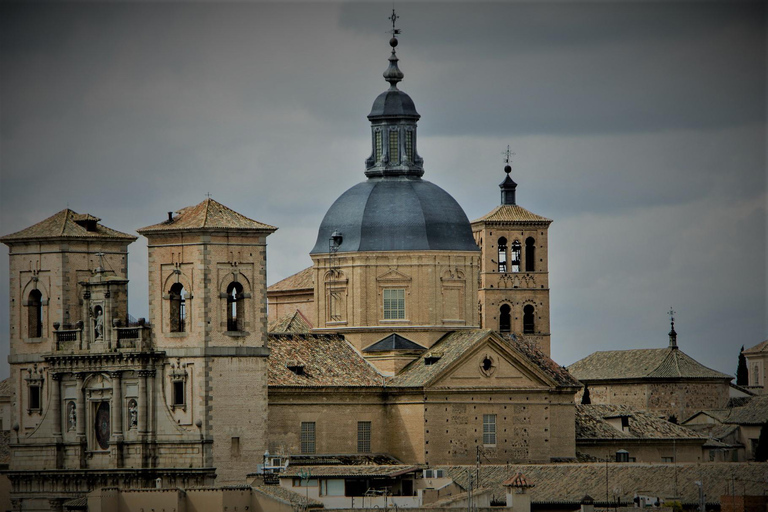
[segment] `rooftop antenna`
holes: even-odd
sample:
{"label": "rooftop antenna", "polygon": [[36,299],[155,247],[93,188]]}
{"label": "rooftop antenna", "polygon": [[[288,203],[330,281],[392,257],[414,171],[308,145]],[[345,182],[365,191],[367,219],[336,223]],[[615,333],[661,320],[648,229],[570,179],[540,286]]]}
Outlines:
{"label": "rooftop antenna", "polygon": [[671,329],[669,333],[669,347],[677,349],[677,334],[674,327],[674,316],[676,313],[671,307],[667,314],[670,316],[671,325]]}

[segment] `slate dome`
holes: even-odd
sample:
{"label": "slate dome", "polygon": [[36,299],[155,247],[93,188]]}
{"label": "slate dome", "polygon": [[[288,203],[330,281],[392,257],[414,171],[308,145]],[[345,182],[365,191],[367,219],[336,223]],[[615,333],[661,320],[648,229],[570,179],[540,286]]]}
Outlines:
{"label": "slate dome", "polygon": [[437,250],[442,251],[480,251],[474,240],[468,218],[461,207],[452,196],[436,185],[417,177],[387,177],[383,178],[371,178],[350,188],[335,201],[326,214],[320,226],[316,243],[310,254],[329,253],[329,240],[334,231],[340,232],[344,238],[337,252]]}

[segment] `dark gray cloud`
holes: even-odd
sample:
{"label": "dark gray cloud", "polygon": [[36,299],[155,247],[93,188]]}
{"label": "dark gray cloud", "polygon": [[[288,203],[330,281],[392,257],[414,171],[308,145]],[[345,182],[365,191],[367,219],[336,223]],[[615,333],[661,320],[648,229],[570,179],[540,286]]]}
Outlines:
{"label": "dark gray cloud", "polygon": [[[766,338],[765,6],[762,2],[534,3],[410,3],[400,6],[402,89],[411,94],[421,115],[419,143],[427,178],[453,194],[473,219],[497,205],[502,151],[509,143],[517,153],[513,165],[521,205],[554,219],[551,239],[553,356],[563,365],[599,349],[664,346],[669,305],[678,310],[681,346],[693,356],[722,371],[733,372],[738,348]],[[163,219],[167,211],[198,203],[207,193],[245,215],[281,228],[270,237],[268,275],[270,284],[312,263],[308,256],[324,212],[343,191],[363,179],[363,162],[370,152],[367,116],[374,97],[386,87],[381,75],[387,64],[389,5],[375,3],[0,3],[0,232],[9,234],[67,207],[101,216],[105,225],[128,232]],[[141,239],[130,248],[131,312],[135,317],[147,315],[146,245]],[[8,296],[7,253],[0,253],[0,341],[7,354]]]}

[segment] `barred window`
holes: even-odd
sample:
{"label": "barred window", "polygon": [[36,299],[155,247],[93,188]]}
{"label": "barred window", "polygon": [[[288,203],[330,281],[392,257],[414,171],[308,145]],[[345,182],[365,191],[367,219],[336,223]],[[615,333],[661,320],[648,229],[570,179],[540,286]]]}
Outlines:
{"label": "barred window", "polygon": [[371,453],[371,421],[359,421],[357,425],[358,425],[358,445],[357,449],[358,453]]}
{"label": "barred window", "polygon": [[405,132],[405,138],[406,154],[409,161],[413,163],[413,132],[409,130]]}
{"label": "barred window", "polygon": [[301,422],[300,447],[300,452],[303,454],[315,454],[315,422]]}
{"label": "barred window", "polygon": [[398,135],[398,131],[389,131],[389,162],[392,164],[399,164],[400,160],[399,158]]}
{"label": "barred window", "polygon": [[379,161],[381,160],[383,148],[382,135],[381,131],[375,131],[375,161]]}
{"label": "barred window", "polygon": [[483,445],[496,445],[496,414],[483,414]]}
{"label": "barred window", "polygon": [[384,319],[405,319],[404,289],[385,289],[383,292]]}

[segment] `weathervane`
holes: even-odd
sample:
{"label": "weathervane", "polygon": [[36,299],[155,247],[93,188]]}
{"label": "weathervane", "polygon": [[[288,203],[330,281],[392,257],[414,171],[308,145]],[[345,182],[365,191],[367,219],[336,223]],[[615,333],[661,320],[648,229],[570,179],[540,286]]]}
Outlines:
{"label": "weathervane", "polygon": [[669,333],[669,346],[672,348],[677,348],[677,334],[674,327],[674,314],[677,314],[671,307],[668,313],[670,315],[671,323],[671,329]]}
{"label": "weathervane", "polygon": [[506,150],[501,153],[505,156],[505,163],[509,165],[511,157],[515,155],[517,153],[511,152],[510,147],[508,144]]}
{"label": "weathervane", "polygon": [[391,33],[394,37],[400,34],[401,30],[396,28],[396,22],[399,17],[396,13],[394,8],[393,7],[392,14],[388,19],[392,22],[392,30],[388,32]]}
{"label": "weathervane", "polygon": [[667,313],[670,317],[672,326],[674,327],[674,314],[676,314],[676,313],[671,307],[670,309]]}

